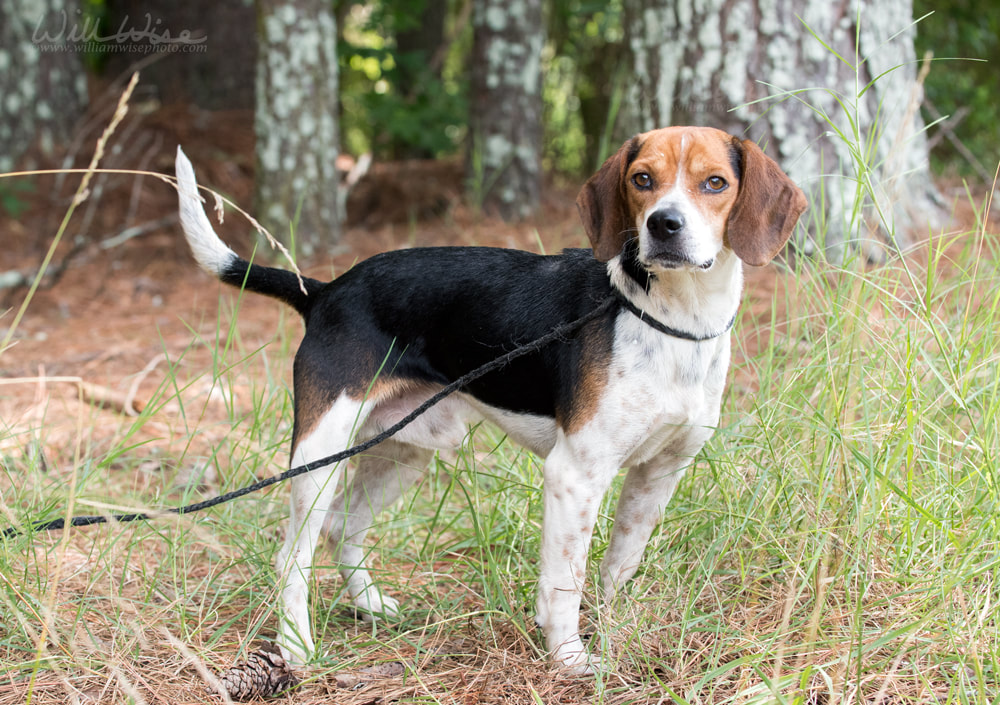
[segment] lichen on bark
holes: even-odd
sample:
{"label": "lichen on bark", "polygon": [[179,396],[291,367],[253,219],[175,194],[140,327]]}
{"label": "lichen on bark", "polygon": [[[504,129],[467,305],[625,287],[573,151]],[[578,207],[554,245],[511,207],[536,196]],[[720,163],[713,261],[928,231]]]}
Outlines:
{"label": "lichen on bark", "polygon": [[338,182],[335,163],[338,151],[336,23],[331,4],[320,0],[261,0],[258,4],[259,51],[256,80],[257,107],[255,113],[255,129],[257,141],[257,207],[262,224],[277,237],[288,242],[290,229],[294,224],[296,245],[303,254],[330,248],[339,240],[342,215],[339,211]]}
{"label": "lichen on bark", "polygon": [[50,153],[55,146],[68,140],[75,125],[81,118],[87,102],[86,80],[79,53],[73,46],[66,46],[65,32],[59,31],[64,23],[73,19],[77,5],[71,0],[0,0],[0,94],[0,172],[11,171],[22,156],[33,146],[39,147],[43,153]]}
{"label": "lichen on bark", "polygon": [[807,252],[822,246],[833,257],[842,257],[856,245],[876,258],[884,241],[892,247],[903,246],[916,217],[925,221],[937,211],[919,109],[921,91],[916,79],[911,0],[734,0],[625,0],[626,41],[632,58],[633,86],[627,105],[634,107],[627,131],[639,131],[672,124],[711,125],[759,142],[808,193],[813,206],[797,232],[796,244]]}
{"label": "lichen on bark", "polygon": [[472,137],[467,163],[470,197],[489,211],[495,211],[506,219],[514,220],[530,216],[538,207],[541,182],[541,55],[545,38],[541,0],[475,0],[473,9],[474,41],[472,77],[472,101],[470,118]]}

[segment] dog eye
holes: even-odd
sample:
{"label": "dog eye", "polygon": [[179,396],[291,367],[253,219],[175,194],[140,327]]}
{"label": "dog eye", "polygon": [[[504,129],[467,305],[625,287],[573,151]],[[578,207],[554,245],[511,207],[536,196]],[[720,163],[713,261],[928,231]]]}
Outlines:
{"label": "dog eye", "polygon": [[635,186],[640,189],[649,189],[652,183],[652,178],[648,173],[642,172],[638,172],[632,176],[632,181]]}
{"label": "dog eye", "polygon": [[707,191],[714,192],[721,192],[729,185],[724,178],[717,176],[712,176],[705,181],[703,186]]}

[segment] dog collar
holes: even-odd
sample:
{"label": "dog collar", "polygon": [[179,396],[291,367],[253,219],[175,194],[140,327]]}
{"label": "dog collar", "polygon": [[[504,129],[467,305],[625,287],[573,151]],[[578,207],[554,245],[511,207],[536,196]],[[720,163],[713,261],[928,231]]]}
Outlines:
{"label": "dog collar", "polygon": [[668,326],[652,317],[637,306],[620,291],[613,287],[613,291],[627,310],[649,326],[660,332],[673,337],[696,342],[704,342],[721,336],[729,331],[734,324],[738,313],[738,308],[721,332],[704,335],[696,335],[689,332]]}

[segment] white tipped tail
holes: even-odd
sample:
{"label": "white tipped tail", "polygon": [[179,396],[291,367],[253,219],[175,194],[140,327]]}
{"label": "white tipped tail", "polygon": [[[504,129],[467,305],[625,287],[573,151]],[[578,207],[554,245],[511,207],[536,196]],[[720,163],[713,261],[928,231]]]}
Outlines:
{"label": "white tipped tail", "polygon": [[203,269],[217,276],[225,272],[230,264],[239,259],[237,255],[218,238],[204,210],[193,168],[190,161],[178,145],[175,167],[177,182],[180,221],[187,240],[195,258]]}

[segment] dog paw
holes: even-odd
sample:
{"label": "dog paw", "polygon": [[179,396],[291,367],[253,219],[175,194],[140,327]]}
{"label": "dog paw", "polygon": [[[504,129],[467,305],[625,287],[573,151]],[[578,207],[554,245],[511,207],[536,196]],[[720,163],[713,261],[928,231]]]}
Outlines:
{"label": "dog paw", "polygon": [[363,621],[370,623],[379,620],[390,620],[398,617],[400,610],[399,602],[393,598],[381,594],[376,588],[372,587],[354,598],[353,602]]}
{"label": "dog paw", "polygon": [[600,657],[590,655],[581,643],[577,646],[565,645],[557,649],[552,655],[553,660],[562,668],[575,675],[588,676],[600,672],[602,663]]}
{"label": "dog paw", "polygon": [[278,646],[280,655],[289,666],[300,668],[306,666],[310,659],[310,655],[316,650],[310,638],[309,644],[303,644],[301,638],[285,636],[278,638]]}

